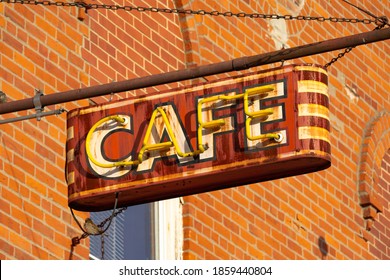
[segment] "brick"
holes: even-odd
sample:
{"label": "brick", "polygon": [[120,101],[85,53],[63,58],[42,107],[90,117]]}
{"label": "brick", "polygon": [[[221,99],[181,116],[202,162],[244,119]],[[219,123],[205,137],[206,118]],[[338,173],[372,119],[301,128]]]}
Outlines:
{"label": "brick", "polygon": [[[22,183],[26,182],[25,181],[26,176],[24,173],[24,171],[17,166],[11,165],[7,163],[4,163],[4,169],[10,178],[14,179],[19,182]],[[9,195],[11,195],[10,193]]]}
{"label": "brick", "polygon": [[229,198],[229,196],[225,195],[222,200],[223,203],[234,211],[238,211],[239,207],[237,203],[232,199]]}
{"label": "brick", "polygon": [[40,233],[45,237],[52,239],[54,238],[54,233],[53,229],[49,227],[50,226],[44,223],[40,220],[34,219],[33,221],[32,228],[36,231]]}
{"label": "brick", "polygon": [[12,46],[13,49],[18,52],[21,53],[23,52],[23,44],[16,39],[12,36],[9,34],[5,32],[3,32],[3,42],[7,45]]}
{"label": "brick", "polygon": [[225,247],[221,247],[221,246],[214,245],[213,248],[214,253],[215,251],[215,259],[218,259],[227,260],[231,258],[230,254],[227,252]]}
{"label": "brick", "polygon": [[66,48],[72,51],[75,51],[76,49],[76,43],[69,37],[63,32],[57,30],[56,38],[58,41],[60,43]]}
{"label": "brick", "polygon": [[55,37],[56,35],[57,29],[53,26],[51,22],[41,17],[37,16],[36,15],[35,20],[36,25],[46,33],[52,37]]}
{"label": "brick", "polygon": [[225,218],[223,220],[223,225],[233,233],[239,234],[239,228],[237,224],[233,221],[231,219]]}
{"label": "brick", "polygon": [[[4,240],[0,239],[0,246],[2,253],[4,253],[12,256],[12,255],[16,254],[14,253],[15,251],[14,246],[8,242]],[[2,259],[4,259],[3,257]]]}
{"label": "brick", "polygon": [[11,231],[10,234],[10,243],[14,245],[15,247],[27,252],[30,252],[31,248],[31,243],[23,237]]}
{"label": "brick", "polygon": [[[44,220],[48,226],[54,229],[59,232],[65,232],[65,226],[60,219],[57,218],[51,215],[45,214],[45,218]],[[54,235],[56,234],[54,233],[53,233]]]}
{"label": "brick", "polygon": [[59,155],[63,155],[65,151],[64,150],[64,146],[59,144],[59,143],[49,137],[45,137],[45,139],[44,141],[46,146],[54,152]]}
{"label": "brick", "polygon": [[18,65],[23,66],[24,70],[29,72],[34,73],[35,69],[35,64],[32,62],[27,58],[19,53],[15,53],[14,58],[15,61]]}
{"label": "brick", "polygon": [[45,158],[53,162],[55,161],[55,157],[54,153],[50,151],[45,147],[38,143],[36,143],[36,146],[35,151],[44,158]]}
{"label": "brick", "polygon": [[49,259],[49,255],[47,251],[40,247],[33,245],[32,246],[32,247],[31,251],[33,255],[37,257],[37,258],[41,260],[45,260]]}
{"label": "brick", "polygon": [[[2,215],[0,215],[0,219],[1,223],[2,224],[7,228],[6,232],[8,233],[7,238],[9,238],[10,230],[15,233],[20,233],[21,226],[20,225],[17,220],[20,217],[11,217],[2,213]],[[10,201],[12,201],[11,199]]]}
{"label": "brick", "polygon": [[43,215],[42,210],[39,206],[41,205],[37,205],[26,201],[24,204],[24,209],[33,217],[40,220],[43,219]]}
{"label": "brick", "polygon": [[30,254],[30,253],[20,249],[16,247],[15,248],[15,255],[12,257],[15,258],[17,260],[31,260],[35,258]]}
{"label": "brick", "polygon": [[5,68],[9,71],[16,75],[21,76],[22,74],[22,69],[19,65],[15,63],[11,60],[6,57],[3,57],[2,59],[2,63]]}
{"label": "brick", "polygon": [[83,35],[77,30],[75,30],[73,26],[67,25],[66,26],[65,31],[66,35],[74,41],[75,41],[76,45],[81,45],[83,42]]}
{"label": "brick", "polygon": [[65,255],[65,250],[61,247],[59,246],[55,243],[48,239],[44,239],[43,242],[43,246],[48,252],[49,250],[49,255],[48,259],[64,259]]}

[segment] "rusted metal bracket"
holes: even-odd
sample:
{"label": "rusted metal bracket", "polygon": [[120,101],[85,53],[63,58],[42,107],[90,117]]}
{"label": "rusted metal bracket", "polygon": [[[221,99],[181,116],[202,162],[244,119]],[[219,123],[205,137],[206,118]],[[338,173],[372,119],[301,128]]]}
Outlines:
{"label": "rusted metal bracket", "polygon": [[78,4],[78,12],[77,16],[78,20],[83,21],[84,21],[87,16],[88,10],[90,9],[89,4],[91,4],[92,1],[90,0],[86,0],[78,1],[76,0],[75,3],[76,4]]}
{"label": "rusted metal bracket", "polygon": [[35,89],[35,96],[33,98],[33,103],[35,107],[36,112],[35,116],[38,122],[39,120],[40,122],[42,115],[42,113],[44,109],[41,103],[41,96],[43,96],[43,94],[39,89]]}
{"label": "rusted metal bracket", "polygon": [[39,121],[40,121],[42,117],[44,117],[54,115],[59,115],[66,111],[63,107],[59,109],[46,112],[43,112],[44,108],[41,101],[41,96],[42,98],[43,94],[39,89],[35,89],[35,94],[33,98],[34,110],[35,108],[36,112],[37,113],[24,116],[17,117],[0,120],[0,124],[3,124],[32,119],[36,118],[38,122]]}

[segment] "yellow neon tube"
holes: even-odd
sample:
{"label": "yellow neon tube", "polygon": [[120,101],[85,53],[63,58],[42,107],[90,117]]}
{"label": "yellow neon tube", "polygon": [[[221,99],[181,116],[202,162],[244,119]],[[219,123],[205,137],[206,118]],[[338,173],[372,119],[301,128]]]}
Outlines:
{"label": "yellow neon tube", "polygon": [[259,140],[272,138],[277,141],[281,141],[281,135],[277,133],[273,133],[261,134],[256,136],[252,136],[250,129],[251,121],[258,118],[262,121],[266,120],[269,115],[273,114],[274,110],[271,108],[269,108],[252,112],[249,111],[248,97],[254,95],[261,95],[261,99],[268,95],[268,92],[273,91],[275,87],[269,86],[262,86],[260,87],[252,88],[245,91],[244,96],[244,112],[248,117],[245,122],[246,136],[250,141]]}
{"label": "yellow neon tube", "polygon": [[269,94],[267,93],[274,90],[274,88],[270,86],[263,86],[261,87],[256,88],[252,88],[250,89],[245,91],[244,96],[244,110],[245,114],[251,118],[261,118],[266,117],[271,114],[273,113],[273,109],[268,109],[251,112],[249,110],[248,97],[254,95],[263,95],[265,96]]}
{"label": "yellow neon tube", "polygon": [[[178,156],[183,157],[187,157],[194,156],[198,155],[201,151],[197,151],[186,153],[183,152],[180,148],[177,140],[170,124],[167,116],[164,110],[160,106],[154,110],[151,119],[144,138],[143,146],[140,151],[138,157],[138,161],[139,163],[143,161],[143,155],[146,151],[159,150],[170,149],[168,148],[174,147]],[[151,144],[147,144],[147,140],[149,139],[154,122],[155,118],[157,117],[157,113],[160,113],[166,126],[168,134],[172,141],[165,142],[161,143]]]}
{"label": "yellow neon tube", "polygon": [[199,153],[198,151],[185,153],[180,149],[179,145],[168,119],[168,118],[165,112],[162,108],[158,107],[157,109],[163,118],[165,124],[167,128],[168,134],[170,137],[175,148],[177,154],[181,157],[188,157],[198,155]]}
{"label": "yellow neon tube", "polygon": [[110,168],[114,167],[121,166],[133,165],[138,164],[138,161],[124,161],[109,163],[102,163],[97,160],[92,154],[90,148],[90,143],[92,135],[99,126],[103,123],[110,120],[114,120],[123,125],[126,123],[126,119],[122,117],[115,115],[117,116],[109,116],[102,119],[97,122],[92,126],[87,135],[86,140],[86,150],[87,156],[92,163],[93,163],[97,166],[104,168]]}
{"label": "yellow neon tube", "polygon": [[272,138],[276,140],[277,142],[281,137],[282,136],[278,133],[273,133],[261,134],[257,136],[252,136],[251,133],[250,129],[250,125],[252,118],[247,118],[245,128],[246,126],[246,136],[248,139],[252,141],[266,139]]}
{"label": "yellow neon tube", "polygon": [[203,143],[202,136],[202,132],[203,128],[209,129],[219,127],[220,127],[226,124],[224,120],[214,120],[207,122],[203,122],[202,117],[202,105],[206,103],[220,100],[224,100],[226,101],[238,99],[243,97],[245,95],[243,94],[239,94],[231,96],[223,95],[218,95],[205,98],[199,101],[197,108],[198,123],[199,125],[197,132],[198,138],[198,154],[204,152],[207,148],[207,142],[205,146]]}
{"label": "yellow neon tube", "polygon": [[173,146],[173,142],[167,142],[152,144],[148,144],[147,142],[151,134],[152,128],[158,113],[160,108],[159,107],[153,111],[148,127],[146,131],[143,143],[143,146],[140,151],[138,155],[138,163],[141,163],[143,160],[143,154],[147,151],[153,151],[165,149],[168,149]]}
{"label": "yellow neon tube", "polygon": [[149,144],[142,147],[138,155],[138,161],[140,164],[143,160],[143,154],[147,151],[152,151],[168,149],[172,147],[174,143],[170,142],[162,142],[164,143]]}
{"label": "yellow neon tube", "polygon": [[[197,107],[198,121],[199,124],[197,132],[198,140],[198,149],[193,152],[184,153],[180,148],[165,111],[160,106],[154,110],[145,135],[142,147],[138,155],[138,160],[132,161],[122,161],[110,163],[101,163],[91,154],[90,145],[92,135],[99,126],[103,123],[110,120],[115,120],[124,126],[126,119],[119,116],[111,116],[103,118],[93,125],[87,135],[86,142],[86,152],[89,159],[97,166],[104,168],[109,168],[121,166],[136,165],[140,164],[143,160],[143,156],[146,151],[151,151],[168,149],[174,147],[178,156],[185,157],[195,156],[204,152],[207,148],[207,142],[204,146],[202,139],[202,130],[220,127],[226,124],[224,120],[214,120],[207,122],[203,122],[202,115],[202,105],[206,103],[221,100],[227,101],[244,98],[244,112],[248,117],[245,123],[247,138],[252,141],[261,139],[272,138],[277,141],[281,140],[281,135],[277,133],[271,133],[255,136],[251,136],[250,131],[250,126],[252,119],[259,118],[263,121],[274,112],[272,108],[251,112],[249,110],[248,97],[254,95],[262,95],[264,98],[269,92],[275,89],[271,86],[263,86],[249,89],[244,93],[231,96],[225,95],[219,95],[213,96],[200,100]],[[172,141],[153,144],[148,144],[147,141],[150,137],[155,118],[157,117],[157,113],[160,113],[166,126],[169,135]]]}

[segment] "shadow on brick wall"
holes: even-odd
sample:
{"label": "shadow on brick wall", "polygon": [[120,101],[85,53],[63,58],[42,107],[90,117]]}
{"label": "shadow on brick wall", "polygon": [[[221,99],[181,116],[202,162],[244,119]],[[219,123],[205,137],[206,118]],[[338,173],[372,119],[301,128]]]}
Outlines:
{"label": "shadow on brick wall", "polygon": [[319,249],[321,253],[322,257],[322,259],[326,259],[327,256],[329,251],[328,244],[326,242],[325,238],[321,236],[318,239],[318,243]]}

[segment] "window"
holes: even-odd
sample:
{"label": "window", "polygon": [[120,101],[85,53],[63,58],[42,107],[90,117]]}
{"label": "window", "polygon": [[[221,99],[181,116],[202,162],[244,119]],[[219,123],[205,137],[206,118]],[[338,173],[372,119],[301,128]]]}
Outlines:
{"label": "window", "polygon": [[[104,238],[104,259],[109,260],[132,260],[139,259],[143,260],[158,259],[181,259],[182,233],[182,226],[181,203],[181,199],[172,199],[167,201],[138,205],[129,207],[114,218]],[[91,259],[101,259],[102,253],[102,247],[101,236],[90,236],[90,255]],[[107,211],[97,212],[91,212],[91,218],[96,224],[100,223],[112,214],[111,210]]]}
{"label": "window", "polygon": [[[104,259],[120,260],[123,259],[152,259],[151,245],[152,243],[151,220],[151,212],[152,204],[143,204],[130,207],[114,218],[104,238]],[[90,236],[90,254],[95,257],[100,259],[102,255],[101,240],[101,236]],[[112,211],[95,212],[91,213],[91,219],[97,224],[104,220],[112,214]]]}

